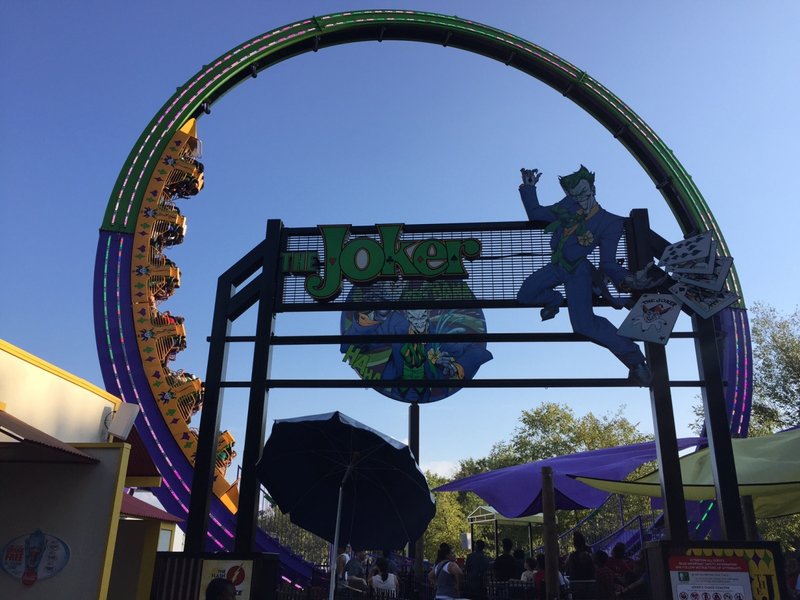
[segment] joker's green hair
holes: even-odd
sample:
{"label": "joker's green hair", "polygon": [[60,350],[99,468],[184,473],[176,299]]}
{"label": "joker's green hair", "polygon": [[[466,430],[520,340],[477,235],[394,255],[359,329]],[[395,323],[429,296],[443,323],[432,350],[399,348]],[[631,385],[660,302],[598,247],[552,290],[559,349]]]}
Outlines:
{"label": "joker's green hair", "polygon": [[595,173],[589,171],[585,166],[581,165],[579,170],[571,174],[559,177],[559,182],[563,190],[567,193],[576,186],[577,186],[582,179],[588,181],[594,190]]}

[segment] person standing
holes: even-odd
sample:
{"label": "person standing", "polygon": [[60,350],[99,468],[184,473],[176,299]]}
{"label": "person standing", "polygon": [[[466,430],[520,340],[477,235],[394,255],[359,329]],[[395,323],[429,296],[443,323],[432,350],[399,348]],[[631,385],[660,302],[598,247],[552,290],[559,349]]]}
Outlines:
{"label": "person standing", "polygon": [[490,563],[489,559],[485,554],[485,542],[482,540],[477,540],[474,545],[472,553],[467,556],[465,564],[465,582],[466,588],[465,593],[466,597],[475,600],[483,600],[486,596],[486,592],[484,578],[490,567]]}
{"label": "person standing", "polygon": [[568,556],[566,564],[566,575],[571,580],[589,580],[594,579],[594,565],[592,556],[586,543],[585,538],[581,532],[575,531],[573,534],[573,543],[575,550]]}
{"label": "person standing", "polygon": [[396,597],[399,590],[399,584],[397,576],[393,573],[389,572],[389,563],[385,557],[380,557],[376,562],[377,573],[372,576],[369,581],[369,586],[380,595],[392,597]]}
{"label": "person standing", "polygon": [[460,591],[462,587],[463,574],[455,559],[451,545],[442,542],[437,553],[436,562],[433,568],[429,573],[429,581],[435,588],[435,598],[438,600],[452,600],[460,597]]}
{"label": "person standing", "polygon": [[534,559],[530,557],[524,559],[524,569],[520,577],[521,581],[527,583],[533,583],[536,573],[536,563]]}
{"label": "person standing", "polygon": [[597,596],[599,600],[615,600],[618,591],[621,591],[622,587],[616,584],[614,572],[607,566],[608,556],[605,551],[599,550],[594,552],[593,558],[594,564],[594,577],[596,581],[597,589]]}
{"label": "person standing", "polygon": [[503,553],[497,557],[494,563],[494,571],[495,579],[500,582],[504,582],[510,579],[518,579],[520,575],[520,570],[517,562],[514,558],[511,553],[513,546],[513,542],[507,538],[502,539]]}
{"label": "person standing", "polygon": [[345,569],[346,581],[348,586],[361,590],[367,590],[367,579],[364,564],[366,553],[364,550],[357,550],[346,564]]}

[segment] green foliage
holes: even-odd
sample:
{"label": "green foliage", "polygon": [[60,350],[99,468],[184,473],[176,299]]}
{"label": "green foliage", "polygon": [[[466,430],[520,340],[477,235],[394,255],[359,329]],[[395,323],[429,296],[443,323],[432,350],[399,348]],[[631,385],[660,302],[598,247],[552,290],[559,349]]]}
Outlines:
{"label": "green foliage", "polygon": [[784,552],[796,552],[800,546],[800,515],[792,515],[788,516],[768,519],[756,519],[756,525],[759,533],[762,539],[780,542]]}
{"label": "green foliage", "polygon": [[[523,411],[509,441],[495,443],[487,457],[462,459],[454,478],[462,478],[477,473],[578,452],[647,441],[651,438],[641,433],[638,428],[638,423],[632,423],[624,417],[624,405],[615,412],[598,417],[591,412],[581,417],[577,416],[571,408],[562,404],[547,402],[533,409]],[[648,499],[628,497],[623,502],[623,512],[629,518],[648,510]],[[558,515],[560,531],[565,531],[587,515],[589,511],[560,511]],[[528,547],[527,532],[525,526],[508,527],[500,533],[500,537],[509,537],[520,547]],[[458,493],[457,498],[466,516],[475,508],[485,503],[472,493]],[[477,527],[475,533],[477,538],[481,537],[487,541],[488,549],[494,548],[494,533],[487,527]],[[534,537],[534,547],[540,544],[537,533]],[[618,519],[619,512],[615,510],[612,519]],[[643,472],[648,472],[651,467],[644,467]]]}
{"label": "green foliage", "polygon": [[327,564],[329,559],[329,544],[321,538],[292,523],[289,517],[280,511],[277,506],[268,505],[265,510],[259,511],[258,516],[258,526],[282,544],[312,563],[319,564]]}
{"label": "green foliage", "polygon": [[638,431],[638,423],[632,423],[623,416],[624,405],[613,413],[598,417],[591,412],[582,417],[577,417],[571,408],[562,404],[547,402],[534,409],[523,411],[509,441],[496,443],[487,457],[480,459],[468,459],[460,461],[456,477],[463,477],[476,473],[578,452],[646,441],[651,438]]}
{"label": "green foliage", "polygon": [[[460,546],[460,533],[467,531],[466,514],[454,494],[446,492],[434,492],[436,503],[436,514],[428,526],[424,536],[424,558],[434,561],[440,544],[445,542],[451,545],[457,554],[461,556],[465,555]],[[431,489],[447,483],[448,479],[426,470],[425,475]]]}
{"label": "green foliage", "polygon": [[750,435],[763,435],[800,424],[800,310],[796,310],[793,314],[786,316],[779,313],[772,307],[764,304],[756,303],[750,313],[753,344],[753,400],[750,425]]}
{"label": "green foliage", "polygon": [[[753,393],[748,437],[755,437],[768,435],[800,423],[800,309],[787,316],[779,313],[772,307],[762,303],[755,303],[749,312],[753,349]],[[763,539],[778,541],[785,550],[793,551],[800,547],[800,515],[756,520],[757,529]],[[694,418],[692,427],[698,434],[701,430],[704,417],[702,403],[693,406]]]}
{"label": "green foliage", "polygon": [[[750,311],[750,317],[753,345],[753,395],[749,433],[751,437],[767,435],[800,423],[800,309],[787,316],[779,313],[773,307],[757,302]],[[800,545],[800,514],[772,519],[757,519],[757,528],[762,538],[780,542],[784,550],[795,551]]]}

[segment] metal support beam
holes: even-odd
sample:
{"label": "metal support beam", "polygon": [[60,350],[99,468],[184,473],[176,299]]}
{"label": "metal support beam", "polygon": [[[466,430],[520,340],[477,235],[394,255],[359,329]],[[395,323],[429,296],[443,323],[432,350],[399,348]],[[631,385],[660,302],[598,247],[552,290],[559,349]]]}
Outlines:
{"label": "metal support beam", "polygon": [[706,384],[702,389],[702,395],[705,414],[705,421],[721,528],[723,539],[731,541],[744,541],[746,538],[738,487],[729,422],[727,413],[717,341],[716,329],[712,319],[704,319],[693,316],[694,329],[700,334],[695,343],[699,371]]}
{"label": "metal support beam", "polygon": [[[663,345],[648,342],[644,344],[646,357],[653,376],[650,393],[662,497],[664,501],[665,528],[668,539],[678,543],[688,541],[688,528],[679,457],[668,369],[665,349]],[[650,240],[650,229],[647,211],[642,208],[631,211],[630,219],[632,246],[629,252],[631,259],[630,270],[635,271],[642,268],[650,262],[653,257]]]}
{"label": "metal support beam", "polygon": [[231,324],[227,311],[227,306],[234,289],[226,272],[218,281],[212,325],[211,341],[206,372],[204,397],[199,429],[186,532],[185,551],[190,554],[198,554],[204,551],[208,525],[208,518],[215,474],[217,445],[220,429],[223,389],[221,385],[225,373],[227,361],[227,345],[224,340],[230,334]]}
{"label": "metal support beam", "polygon": [[256,465],[261,456],[265,440],[268,391],[266,384],[270,374],[271,356],[270,338],[274,329],[275,311],[280,289],[280,274],[277,269],[281,251],[282,223],[278,220],[268,220],[266,236],[267,243],[262,259],[256,329],[256,340],[253,357],[244,449],[237,516],[235,551],[243,554],[255,551],[255,544],[260,486],[256,471]]}
{"label": "metal support beam", "polygon": [[[409,447],[415,458],[418,466],[420,461],[420,408],[418,403],[414,402],[409,405]],[[413,559],[415,578],[417,584],[421,585],[423,581],[424,540],[421,536],[418,540],[409,540],[409,557]]]}

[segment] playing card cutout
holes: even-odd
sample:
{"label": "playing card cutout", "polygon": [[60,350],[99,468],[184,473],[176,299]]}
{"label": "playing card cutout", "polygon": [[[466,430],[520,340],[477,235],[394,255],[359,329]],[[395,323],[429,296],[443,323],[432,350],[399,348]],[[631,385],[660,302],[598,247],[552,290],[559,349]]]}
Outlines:
{"label": "playing card cutout", "polygon": [[702,318],[709,318],[726,307],[734,303],[738,300],[738,296],[731,292],[725,291],[717,292],[704,289],[683,283],[677,283],[669,288],[669,289],[678,299],[692,309]]}
{"label": "playing card cutout", "polygon": [[684,283],[693,286],[717,292],[722,291],[727,277],[733,262],[733,257],[715,257],[714,271],[710,274],[688,273],[673,273],[673,279],[677,282]]}
{"label": "playing card cutout", "polygon": [[666,267],[674,273],[705,274],[709,274],[713,273],[717,256],[716,253],[716,243],[712,241],[709,255],[690,262],[673,265]]}
{"label": "playing card cutout", "polygon": [[681,310],[681,302],[675,297],[668,294],[643,294],[636,303],[618,329],[619,335],[643,341],[663,344],[667,343],[674,327]]}
{"label": "playing card cutout", "polygon": [[689,263],[695,263],[707,258],[714,253],[711,246],[713,241],[710,232],[705,232],[677,242],[666,247],[659,261],[659,266],[665,267],[669,270],[672,267]]}

